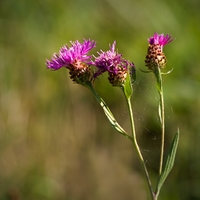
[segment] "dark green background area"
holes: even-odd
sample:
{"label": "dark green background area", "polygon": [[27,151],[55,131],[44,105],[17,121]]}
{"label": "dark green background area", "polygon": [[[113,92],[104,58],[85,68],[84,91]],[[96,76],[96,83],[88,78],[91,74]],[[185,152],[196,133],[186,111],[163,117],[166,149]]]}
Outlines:
{"label": "dark green background area", "polygon": [[[199,60],[200,44],[200,0],[194,0],[155,0],[149,1],[123,0],[38,0],[34,1],[18,0],[0,0],[0,200],[17,200],[21,199],[32,200],[111,200],[150,199],[146,181],[134,148],[128,140],[116,132],[110,125],[100,107],[89,90],[72,82],[69,78],[68,72],[65,68],[54,72],[46,69],[45,60],[50,59],[53,53],[58,51],[65,44],[75,40],[82,41],[89,38],[97,41],[97,47],[91,52],[94,54],[101,49],[106,51],[116,39],[118,52],[122,54],[124,58],[134,62],[137,68],[137,80],[134,86],[134,92],[132,100],[139,143],[145,158],[154,186],[157,176],[160,142],[160,128],[158,118],[158,95],[156,89],[155,77],[151,74],[142,73],[140,69],[146,69],[144,62],[148,45],[147,38],[151,36],[156,32],[170,34],[176,39],[164,48],[168,63],[165,72],[174,68],[173,72],[169,75],[164,76],[164,85],[166,112],[166,151],[178,127],[181,133],[180,142],[174,167],[165,183],[160,195],[161,200],[195,200],[200,199],[200,155],[199,151],[200,129],[199,123],[200,95],[200,64]],[[125,101],[120,89],[111,87],[108,82],[106,73],[95,82],[95,88],[107,103],[119,122],[126,130],[130,131],[129,119]]]}

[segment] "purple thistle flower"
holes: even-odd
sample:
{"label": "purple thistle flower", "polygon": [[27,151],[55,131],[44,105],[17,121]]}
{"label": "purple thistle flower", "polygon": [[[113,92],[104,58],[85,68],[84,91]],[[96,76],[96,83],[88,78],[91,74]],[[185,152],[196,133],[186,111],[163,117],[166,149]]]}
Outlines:
{"label": "purple thistle flower", "polygon": [[162,47],[171,42],[172,40],[173,42],[173,38],[171,38],[171,36],[167,34],[165,37],[164,34],[162,34],[154,33],[154,35],[148,39],[149,44],[152,45],[160,45]]}
{"label": "purple thistle flower", "polygon": [[86,41],[85,38],[83,43],[79,43],[79,41],[71,42],[71,48],[67,45],[63,46],[60,50],[58,54],[53,54],[53,56],[51,60],[46,60],[46,65],[48,69],[57,70],[63,67],[67,68],[70,70],[69,75],[70,73],[70,78],[75,82],[84,85],[91,81],[92,79],[93,74],[90,67],[88,65],[92,64],[91,63],[91,57],[93,56],[88,55],[89,51],[95,47],[96,46],[96,42],[89,39],[87,40]]}
{"label": "purple thistle flower", "polygon": [[110,44],[110,50],[106,51],[105,52],[101,50],[102,51],[98,52],[99,56],[97,57],[95,57],[95,61],[92,64],[96,66],[98,69],[96,73],[94,74],[94,78],[95,78],[103,73],[107,71],[109,75],[109,80],[113,86],[118,86],[122,84],[125,80],[127,76],[127,72],[129,68],[129,66],[132,67],[135,65],[126,60],[121,57],[123,56],[116,51],[115,50],[116,42],[115,40],[111,46]]}
{"label": "purple thistle flower", "polygon": [[53,54],[53,56],[51,60],[46,60],[46,65],[48,69],[57,70],[63,67],[70,69],[72,68],[75,62],[82,62],[86,64],[89,64],[90,62],[91,56],[87,55],[89,51],[95,47],[97,42],[89,40],[84,40],[84,42],[82,44],[78,41],[72,42],[71,40],[71,47],[68,47],[68,45],[63,46],[60,50],[58,54]]}
{"label": "purple thistle flower", "polygon": [[174,40],[171,36],[167,34],[165,37],[164,34],[162,34],[154,33],[154,35],[148,39],[149,44],[147,54],[145,61],[146,65],[149,69],[154,71],[155,70],[159,67],[160,68],[164,68],[167,62],[165,54],[163,52],[163,47],[167,44]]}

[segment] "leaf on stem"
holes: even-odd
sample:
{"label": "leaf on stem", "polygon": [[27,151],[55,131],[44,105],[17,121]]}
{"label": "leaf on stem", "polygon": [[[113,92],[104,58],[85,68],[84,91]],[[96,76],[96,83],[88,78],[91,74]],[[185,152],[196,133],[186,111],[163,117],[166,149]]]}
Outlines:
{"label": "leaf on stem", "polygon": [[128,135],[124,129],[120,126],[114,117],[114,116],[105,102],[102,98],[98,95],[93,87],[93,86],[91,83],[87,85],[87,88],[91,90],[91,91],[94,95],[96,99],[102,108],[106,116],[113,127],[121,134],[132,141],[132,137]]}
{"label": "leaf on stem", "polygon": [[103,108],[104,112],[112,126],[120,133],[127,138],[131,140],[133,139],[126,133],[126,132],[118,123],[114,117],[112,113],[102,98],[100,98],[100,106]]}
{"label": "leaf on stem", "polygon": [[162,123],[162,112],[161,109],[162,111],[161,107],[161,103],[159,103],[158,110],[158,112],[160,123]]}
{"label": "leaf on stem", "polygon": [[127,99],[129,99],[132,95],[132,77],[131,77],[129,72],[128,71],[125,83],[122,87],[124,93]]}
{"label": "leaf on stem", "polygon": [[166,160],[164,164],[162,172],[158,180],[156,193],[159,193],[161,188],[163,184],[173,167],[175,159],[177,149],[179,140],[179,136],[180,134],[179,129],[178,129],[170,146],[167,156]]}

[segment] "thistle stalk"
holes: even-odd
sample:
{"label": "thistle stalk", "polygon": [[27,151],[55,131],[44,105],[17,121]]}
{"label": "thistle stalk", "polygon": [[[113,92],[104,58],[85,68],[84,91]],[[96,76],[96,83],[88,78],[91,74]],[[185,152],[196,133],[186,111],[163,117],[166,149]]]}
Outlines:
{"label": "thistle stalk", "polygon": [[144,170],[146,178],[148,185],[152,200],[156,200],[156,197],[153,190],[149,174],[143,157],[139,146],[137,140],[135,128],[134,118],[133,115],[131,102],[131,98],[126,98],[126,94],[125,97],[128,107],[130,119],[131,126],[132,138],[132,142],[136,149],[136,151],[137,153]]}
{"label": "thistle stalk", "polygon": [[160,159],[159,172],[159,176],[162,172],[163,160],[164,154],[165,138],[165,113],[164,102],[163,87],[163,83],[162,76],[160,68],[158,68],[156,75],[155,73],[157,80],[157,88],[159,95],[160,101],[159,108],[159,112],[161,124],[161,146]]}

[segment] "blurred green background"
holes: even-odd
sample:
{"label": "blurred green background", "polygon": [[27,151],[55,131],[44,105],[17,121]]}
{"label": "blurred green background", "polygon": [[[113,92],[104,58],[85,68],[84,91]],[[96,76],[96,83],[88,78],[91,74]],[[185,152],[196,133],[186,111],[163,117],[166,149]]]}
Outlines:
{"label": "blurred green background", "polygon": [[[164,77],[164,86],[166,110],[166,149],[179,126],[181,133],[180,143],[175,165],[160,194],[160,200],[193,200],[200,199],[200,154],[199,150],[200,128],[199,116],[200,98],[199,90],[200,82],[200,66],[199,62],[200,36],[200,0],[194,0],[154,0],[150,1],[140,0],[94,0],[39,0],[33,1],[17,0],[0,0],[0,200],[20,200],[79,200],[111,200],[150,199],[148,190],[143,171],[131,143],[113,129],[90,91],[79,85],[72,83],[65,68],[54,72],[46,69],[45,62],[46,58],[50,59],[52,54],[59,51],[60,47],[72,40],[93,39],[97,41],[97,47],[92,53],[96,54],[99,49],[107,50],[109,45],[116,39],[118,51],[127,59],[134,62],[137,68],[137,80],[134,86],[133,103],[138,139],[154,184],[157,173],[160,142],[160,131],[157,113],[158,97],[153,74],[142,73],[139,69],[145,69],[144,62],[148,45],[147,40],[154,32],[170,34],[177,39],[164,48],[168,61],[165,71],[175,68],[172,73]],[[129,120],[124,99],[120,89],[112,87],[108,84],[106,74],[95,82],[95,88],[108,104],[122,126],[129,132]]]}

